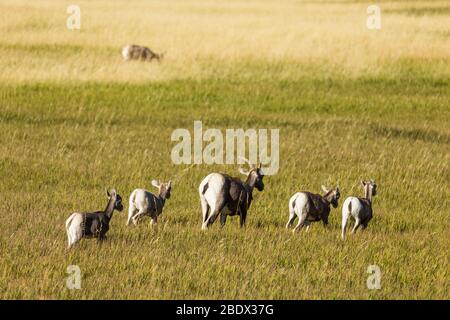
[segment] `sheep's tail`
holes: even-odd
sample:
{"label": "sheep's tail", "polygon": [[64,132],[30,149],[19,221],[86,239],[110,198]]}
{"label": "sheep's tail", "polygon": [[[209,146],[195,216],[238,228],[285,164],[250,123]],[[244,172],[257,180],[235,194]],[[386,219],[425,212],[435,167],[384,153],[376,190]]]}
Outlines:
{"label": "sheep's tail", "polygon": [[342,213],[342,226],[341,237],[343,241],[345,239],[345,235],[348,219],[352,214],[351,212],[352,210],[352,201],[350,200],[347,207],[347,212],[345,212],[345,208],[343,206]]}
{"label": "sheep's tail", "polygon": [[135,198],[136,194],[136,190],[134,190],[130,196],[129,201],[129,206],[132,207],[132,206],[134,207]]}
{"label": "sheep's tail", "polygon": [[201,193],[203,194],[201,195],[204,195],[209,187],[209,185],[207,182],[203,187],[203,189]]}
{"label": "sheep's tail", "polygon": [[66,227],[67,232],[71,224],[73,219],[77,213],[73,213],[66,221],[65,225]]}
{"label": "sheep's tail", "polygon": [[130,226],[131,220],[135,214],[136,207],[135,203],[136,191],[135,189],[130,196],[129,201],[128,214],[128,218],[126,223],[127,227],[129,224]]}

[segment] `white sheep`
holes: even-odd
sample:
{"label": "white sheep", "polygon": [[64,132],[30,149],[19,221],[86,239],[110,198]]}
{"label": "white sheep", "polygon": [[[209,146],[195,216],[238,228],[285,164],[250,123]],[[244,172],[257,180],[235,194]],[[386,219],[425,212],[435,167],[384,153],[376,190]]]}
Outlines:
{"label": "white sheep", "polygon": [[377,186],[374,180],[368,181],[361,181],[364,188],[365,194],[365,198],[360,198],[351,196],[346,199],[343,204],[342,211],[342,232],[341,236],[344,241],[347,223],[350,216],[355,220],[354,226],[351,233],[355,233],[360,225],[364,229],[367,227],[368,223],[372,218],[373,214],[372,207],[372,197],[376,195],[376,190]]}
{"label": "white sheep", "polygon": [[111,192],[106,191],[108,202],[105,210],[92,212],[75,212],[67,219],[65,224],[68,240],[68,248],[70,249],[72,246],[83,238],[96,238],[100,242],[106,239],[106,234],[109,229],[109,223],[112,218],[114,209],[120,212],[123,210],[122,199],[115,189],[112,189]]}
{"label": "white sheep", "polygon": [[340,192],[339,187],[330,190],[323,186],[321,186],[322,190],[326,194],[322,195],[304,191],[295,193],[289,200],[289,216],[286,228],[290,228],[296,218],[298,217],[298,222],[292,232],[295,232],[306,226],[306,230],[309,230],[310,223],[316,221],[322,221],[325,227],[328,225],[328,217],[330,213],[330,203],[335,209],[338,205],[338,201],[340,197]]}
{"label": "white sheep", "polygon": [[129,208],[128,219],[126,225],[129,225],[132,221],[135,226],[137,223],[138,219],[144,215],[149,215],[151,218],[151,225],[157,224],[157,218],[162,214],[163,208],[165,204],[166,199],[170,199],[171,189],[171,180],[167,183],[161,183],[156,180],[152,180],[152,185],[158,188],[159,192],[158,196],[144,189],[136,189],[131,193],[129,201]]}

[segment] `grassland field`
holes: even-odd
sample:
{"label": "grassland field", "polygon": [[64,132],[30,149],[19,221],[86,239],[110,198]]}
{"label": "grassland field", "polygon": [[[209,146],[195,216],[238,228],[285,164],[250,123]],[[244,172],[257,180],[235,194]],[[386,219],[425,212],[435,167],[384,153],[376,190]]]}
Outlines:
{"label": "grassland field", "polygon": [[[66,29],[67,6],[75,1],[43,1],[0,0],[0,279],[0,299],[449,299],[450,197],[450,8],[448,1],[380,1],[382,29],[373,31],[366,27],[368,1],[175,1],[76,1],[81,9],[81,30]],[[170,159],[172,131],[178,128],[192,129],[195,120],[202,120],[204,128],[280,128],[280,169],[277,175],[264,177],[265,191],[255,193],[245,229],[240,229],[237,217],[230,219],[222,230],[217,222],[208,232],[202,232],[198,185],[209,172],[218,171],[238,175],[238,165],[174,165]],[[104,188],[115,187],[125,200],[136,187],[152,189],[151,179],[174,180],[172,195],[156,228],[146,219],[135,228],[125,226],[127,212],[114,214],[107,241],[99,247],[94,240],[84,240],[68,252],[64,222],[73,211],[103,209],[106,203]],[[308,232],[294,234],[286,229],[289,196],[302,189],[320,193],[320,185],[340,186],[343,197],[338,208],[331,211],[329,229],[316,222]],[[340,241],[341,205],[347,195],[363,195],[361,179],[375,178],[379,189],[374,201],[374,217],[367,229]],[[157,52],[168,51],[162,63],[123,62],[120,48],[129,43],[148,45]],[[66,288],[67,266],[78,265],[83,273],[80,291]],[[382,271],[381,290],[367,289],[368,265],[378,265]]]}

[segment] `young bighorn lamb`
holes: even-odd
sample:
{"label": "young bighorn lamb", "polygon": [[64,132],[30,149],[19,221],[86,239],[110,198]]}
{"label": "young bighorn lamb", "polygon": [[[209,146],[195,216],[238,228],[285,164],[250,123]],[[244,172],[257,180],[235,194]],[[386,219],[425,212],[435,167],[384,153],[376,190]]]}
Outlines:
{"label": "young bighorn lamb", "polygon": [[126,45],[122,50],[122,55],[124,60],[138,60],[147,61],[151,62],[154,58],[155,59],[159,62],[161,61],[164,56],[164,53],[158,54],[154,52],[147,47],[136,45]]}
{"label": "young bighorn lamb", "polygon": [[343,241],[345,238],[345,233],[348,220],[349,216],[354,217],[355,223],[351,233],[355,233],[358,228],[359,228],[360,224],[364,230],[367,227],[368,223],[372,218],[373,214],[372,209],[372,197],[376,195],[376,190],[377,186],[374,180],[368,181],[361,181],[364,188],[365,194],[364,198],[353,197],[353,196],[346,198],[343,205],[342,210],[342,234],[341,234]]}
{"label": "young bighorn lamb", "polygon": [[149,215],[151,218],[151,224],[153,225],[157,224],[157,218],[162,214],[163,208],[165,204],[166,199],[169,199],[171,194],[171,180],[167,183],[161,183],[156,180],[152,180],[152,185],[158,188],[159,192],[158,196],[146,190],[142,189],[136,189],[131,193],[129,201],[129,208],[128,219],[126,224],[129,225],[131,221],[135,226],[139,218],[144,215]]}
{"label": "young bighorn lamb", "polygon": [[68,239],[68,248],[70,248],[76,243],[83,238],[97,238],[98,242],[106,239],[106,234],[109,229],[109,223],[113,215],[114,210],[123,211],[122,198],[113,188],[111,192],[107,191],[108,202],[105,210],[93,212],[73,213],[66,221],[66,228]]}
{"label": "young bighorn lamb", "polygon": [[225,225],[227,216],[239,215],[240,219],[240,225],[242,228],[245,224],[247,213],[253,199],[252,194],[254,188],[262,192],[264,188],[263,178],[264,176],[261,167],[261,163],[258,167],[249,164],[250,170],[239,169],[241,173],[247,177],[245,183],[238,178],[232,177],[228,175],[219,173],[212,173],[203,179],[199,187],[199,192],[203,217],[202,230],[207,229],[216,219],[219,214],[221,215],[220,220],[222,227]]}
{"label": "young bighorn lamb", "polygon": [[323,186],[321,186],[325,194],[322,196],[318,194],[314,194],[309,192],[299,192],[294,194],[289,201],[289,219],[285,228],[289,228],[297,217],[299,218],[298,223],[293,231],[294,233],[306,225],[308,231],[311,222],[323,220],[322,221],[325,227],[328,223],[328,217],[330,213],[330,205],[331,203],[335,209],[338,205],[338,201],[340,197],[340,193],[339,186],[332,190],[329,190]]}

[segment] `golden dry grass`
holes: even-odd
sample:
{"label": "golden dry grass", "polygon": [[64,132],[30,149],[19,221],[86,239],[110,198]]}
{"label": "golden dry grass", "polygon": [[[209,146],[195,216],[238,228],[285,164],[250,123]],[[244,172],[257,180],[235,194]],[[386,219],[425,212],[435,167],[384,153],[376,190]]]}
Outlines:
{"label": "golden dry grass", "polygon": [[[413,8],[437,8],[437,15],[407,14],[412,5],[405,2],[382,2],[382,29],[377,31],[366,29],[368,2],[261,1],[81,1],[77,2],[81,9],[81,30],[67,30],[66,25],[68,1],[35,1],[31,4],[27,1],[0,1],[3,17],[0,23],[1,37],[1,82],[58,81],[123,81],[142,82],[150,80],[161,80],[201,78],[239,72],[235,64],[248,61],[277,62],[289,61],[293,64],[311,64],[319,66],[329,73],[339,72],[349,76],[360,76],[366,74],[378,74],[395,61],[407,60],[438,61],[447,59],[450,48],[448,14],[438,14],[447,1],[413,2]],[[164,66],[151,65],[144,67],[138,63],[123,64],[119,50],[128,43],[146,44],[157,51],[167,51]],[[297,77],[303,68],[297,67],[284,70],[278,76],[286,78]],[[448,64],[441,63],[437,69],[442,73],[449,73]],[[221,71],[217,72],[217,65],[221,65]]]}

